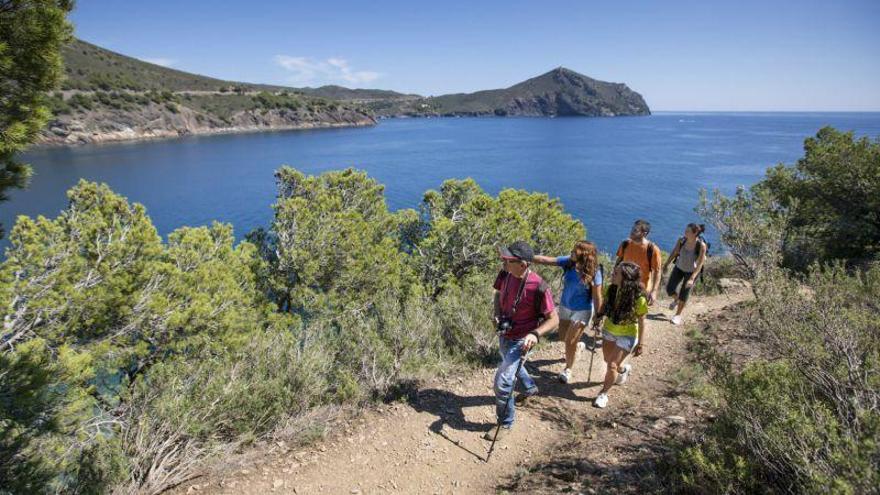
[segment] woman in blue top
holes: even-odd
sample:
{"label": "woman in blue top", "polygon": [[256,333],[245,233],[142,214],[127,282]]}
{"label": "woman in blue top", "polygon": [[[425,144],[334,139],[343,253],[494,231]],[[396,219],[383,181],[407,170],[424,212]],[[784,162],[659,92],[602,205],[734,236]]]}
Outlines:
{"label": "woman in blue top", "polygon": [[576,357],[580,338],[584,330],[590,323],[594,312],[593,308],[601,305],[601,293],[602,277],[598,267],[597,250],[595,245],[588,241],[577,241],[569,256],[552,257],[535,255],[533,259],[534,263],[560,266],[563,270],[563,290],[558,311],[559,319],[559,335],[565,346],[565,367],[558,377],[564,383],[569,383],[572,378],[572,370]]}

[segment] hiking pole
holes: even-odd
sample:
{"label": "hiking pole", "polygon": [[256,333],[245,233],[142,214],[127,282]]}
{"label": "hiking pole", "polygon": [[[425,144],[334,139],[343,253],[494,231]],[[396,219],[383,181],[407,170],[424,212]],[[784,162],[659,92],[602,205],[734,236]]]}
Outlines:
{"label": "hiking pole", "polygon": [[591,377],[593,364],[596,351],[595,338],[591,335],[591,353],[590,362],[588,370],[588,378],[587,383],[591,383]]}
{"label": "hiking pole", "polygon": [[[529,353],[528,352],[520,357],[513,379],[510,395],[506,403],[502,418],[506,416],[509,410],[511,402],[515,400],[514,396],[519,373]],[[498,421],[491,445],[486,458],[486,463],[488,463],[494,448],[502,423],[502,419],[498,419]]]}

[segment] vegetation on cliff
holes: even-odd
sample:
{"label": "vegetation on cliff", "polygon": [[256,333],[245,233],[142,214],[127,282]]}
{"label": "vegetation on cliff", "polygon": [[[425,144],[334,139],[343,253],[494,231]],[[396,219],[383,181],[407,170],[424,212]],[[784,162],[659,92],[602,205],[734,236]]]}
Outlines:
{"label": "vegetation on cliff", "polygon": [[10,233],[11,246],[0,271],[0,301],[7,315],[0,340],[2,406],[17,426],[3,430],[5,444],[18,446],[4,461],[6,470],[18,465],[18,486],[31,491],[99,491],[125,487],[154,493],[187,478],[202,462],[299,422],[301,436],[315,428],[315,408],[380,398],[406,382],[444,369],[450,364],[484,359],[495,346],[486,316],[492,298],[487,286],[497,268],[494,244],[524,237],[546,252],[562,252],[585,233],[582,225],[563,211],[561,203],[542,194],[507,190],[492,198],[470,180],[447,180],[438,191],[429,191],[418,210],[388,211],[381,185],[360,172],[349,170],[312,177],[284,167],[277,174],[279,193],[272,224],[235,246],[231,225],[178,228],[163,244],[142,206],[130,203],[104,186],[83,181],[69,192],[69,205],[56,219],[22,217]]}

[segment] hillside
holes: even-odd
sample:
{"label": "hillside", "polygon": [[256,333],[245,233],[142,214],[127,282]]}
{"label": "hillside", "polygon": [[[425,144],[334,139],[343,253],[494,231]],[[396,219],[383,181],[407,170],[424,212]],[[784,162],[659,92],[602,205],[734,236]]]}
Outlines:
{"label": "hillside", "polygon": [[75,40],[63,49],[66,77],[61,90],[49,98],[54,118],[42,133],[41,144],[72,144],[173,137],[184,135],[287,129],[374,125],[374,117],[423,116],[610,116],[649,115],[650,111],[643,98],[624,84],[599,81],[561,67],[507,88],[429,97],[377,89],[352,89],[334,85],[299,88],[229,81],[194,74],[153,64],[113,52],[81,40]]}
{"label": "hillside", "polygon": [[108,50],[76,38],[63,49],[66,79],[61,88],[67,90],[106,91],[119,90],[142,91],[223,91],[236,89],[250,91],[276,91],[289,88],[278,86],[245,83],[221,80],[169,68],[146,62]]}
{"label": "hillside", "polygon": [[63,49],[66,77],[61,91],[54,93],[49,100],[54,118],[44,130],[40,142],[44,144],[75,144],[176,137],[186,135],[372,125],[376,123],[370,113],[356,103],[326,98],[321,95],[340,92],[322,88],[299,90],[277,86],[227,81],[180,71],[141,61],[80,40],[75,40]]}
{"label": "hillside", "polygon": [[370,108],[381,115],[423,115],[472,116],[492,115],[501,116],[613,116],[650,115],[650,110],[641,95],[621,83],[612,83],[596,80],[565,68],[560,67],[544,74],[504,89],[488,90],[465,94],[451,94],[401,102],[379,102],[370,104]]}

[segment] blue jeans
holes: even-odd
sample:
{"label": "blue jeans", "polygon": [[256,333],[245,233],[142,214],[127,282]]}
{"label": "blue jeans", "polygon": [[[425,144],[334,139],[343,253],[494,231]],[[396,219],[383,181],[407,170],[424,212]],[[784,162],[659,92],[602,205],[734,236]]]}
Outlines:
{"label": "blue jeans", "polygon": [[[496,402],[496,414],[503,427],[511,427],[514,421],[515,411],[513,388],[514,375],[522,356],[522,346],[524,339],[512,340],[499,336],[499,349],[502,361],[495,375],[494,387]],[[519,370],[518,380],[526,390],[536,389],[536,384],[524,366]]]}

